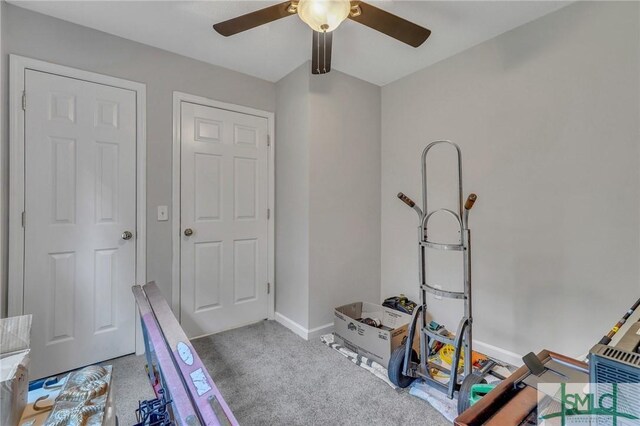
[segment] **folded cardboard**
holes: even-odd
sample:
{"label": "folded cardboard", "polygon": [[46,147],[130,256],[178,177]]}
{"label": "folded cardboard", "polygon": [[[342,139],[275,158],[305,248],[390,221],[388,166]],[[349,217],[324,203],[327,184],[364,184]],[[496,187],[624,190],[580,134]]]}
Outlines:
{"label": "folded cardboard", "polygon": [[[376,362],[387,368],[391,353],[406,340],[408,325],[411,320],[410,315],[380,305],[364,302],[357,302],[335,308],[334,315],[334,333],[336,342],[355,352]],[[365,318],[378,319],[382,324],[380,328],[370,326],[359,321]],[[418,339],[414,339],[414,349],[418,350],[419,346]]]}
{"label": "folded cardboard", "polygon": [[30,344],[31,315],[0,319],[0,425],[12,426],[17,425],[27,402],[28,386],[28,371]]}
{"label": "folded cardboard", "polygon": [[18,316],[0,319],[0,355],[6,354],[27,349],[30,349],[30,336],[32,319],[32,315],[25,315],[21,316]]}

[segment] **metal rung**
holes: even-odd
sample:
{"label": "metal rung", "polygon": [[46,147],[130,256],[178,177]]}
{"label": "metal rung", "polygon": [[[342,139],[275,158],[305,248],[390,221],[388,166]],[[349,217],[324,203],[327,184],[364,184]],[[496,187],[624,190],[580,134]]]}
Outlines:
{"label": "metal rung", "polygon": [[434,249],[450,251],[462,251],[467,250],[465,246],[461,244],[448,244],[438,243],[427,241],[422,241],[419,243],[423,246]]}
{"label": "metal rung", "polygon": [[429,362],[428,365],[430,369],[435,369],[447,375],[450,375],[451,371],[450,369],[442,366],[433,362]]}
{"label": "metal rung", "polygon": [[455,346],[455,337],[449,337],[441,335],[436,333],[427,328],[423,328],[422,330],[424,334],[425,334],[432,339],[441,342],[445,344],[450,344]]}
{"label": "metal rung", "polygon": [[466,296],[464,292],[460,292],[448,291],[432,287],[426,284],[425,284],[420,287],[426,291],[437,296],[448,298],[457,299],[466,299]]}
{"label": "metal rung", "polygon": [[[445,393],[449,392],[448,391],[448,384],[446,383],[442,383],[435,379],[430,376],[425,376],[424,379],[425,380],[432,386],[437,388],[441,391]],[[456,386],[456,390],[458,389]]]}

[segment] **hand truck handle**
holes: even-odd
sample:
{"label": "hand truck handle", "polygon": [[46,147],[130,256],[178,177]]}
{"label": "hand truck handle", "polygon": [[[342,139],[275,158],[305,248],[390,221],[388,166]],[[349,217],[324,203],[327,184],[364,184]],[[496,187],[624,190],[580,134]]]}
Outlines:
{"label": "hand truck handle", "polygon": [[401,192],[400,191],[397,195],[398,198],[410,207],[412,208],[415,206],[415,202],[410,198]]}
{"label": "hand truck handle", "polygon": [[465,210],[470,210],[473,206],[476,200],[477,200],[477,196],[475,193],[471,193],[468,197],[464,205]]}

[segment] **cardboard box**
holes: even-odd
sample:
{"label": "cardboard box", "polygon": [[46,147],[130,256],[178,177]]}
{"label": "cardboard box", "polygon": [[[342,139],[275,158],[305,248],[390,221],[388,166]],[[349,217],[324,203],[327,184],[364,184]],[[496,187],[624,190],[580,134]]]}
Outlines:
{"label": "cardboard box", "polygon": [[[408,325],[411,320],[411,316],[404,313],[375,304],[364,302],[358,302],[334,308],[334,328],[335,342],[353,351],[378,363],[387,368],[391,353],[404,342],[407,334]],[[379,328],[366,325],[358,320],[364,318],[380,319],[383,327]],[[419,339],[414,339],[414,349],[419,352]]]}
{"label": "cardboard box", "polygon": [[28,370],[30,346],[31,315],[0,319],[0,424],[10,426],[17,425],[27,402],[28,386]]}

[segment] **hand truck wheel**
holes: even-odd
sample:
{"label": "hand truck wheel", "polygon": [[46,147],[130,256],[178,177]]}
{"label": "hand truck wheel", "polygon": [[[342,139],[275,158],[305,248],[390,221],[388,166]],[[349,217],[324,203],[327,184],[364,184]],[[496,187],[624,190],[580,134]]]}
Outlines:
{"label": "hand truck wheel", "polygon": [[[405,356],[405,344],[402,344],[395,349],[392,354],[388,366],[388,376],[390,381],[395,385],[401,388],[407,388],[415,379],[415,377],[407,376],[402,373]],[[419,357],[415,350],[412,349],[411,354],[412,362],[419,362]]]}
{"label": "hand truck wheel", "polygon": [[483,376],[476,374],[471,374],[464,378],[462,383],[458,392],[458,397],[457,406],[458,414],[460,414],[468,409],[471,405],[470,399],[472,386],[478,384],[485,384],[487,383]]}

